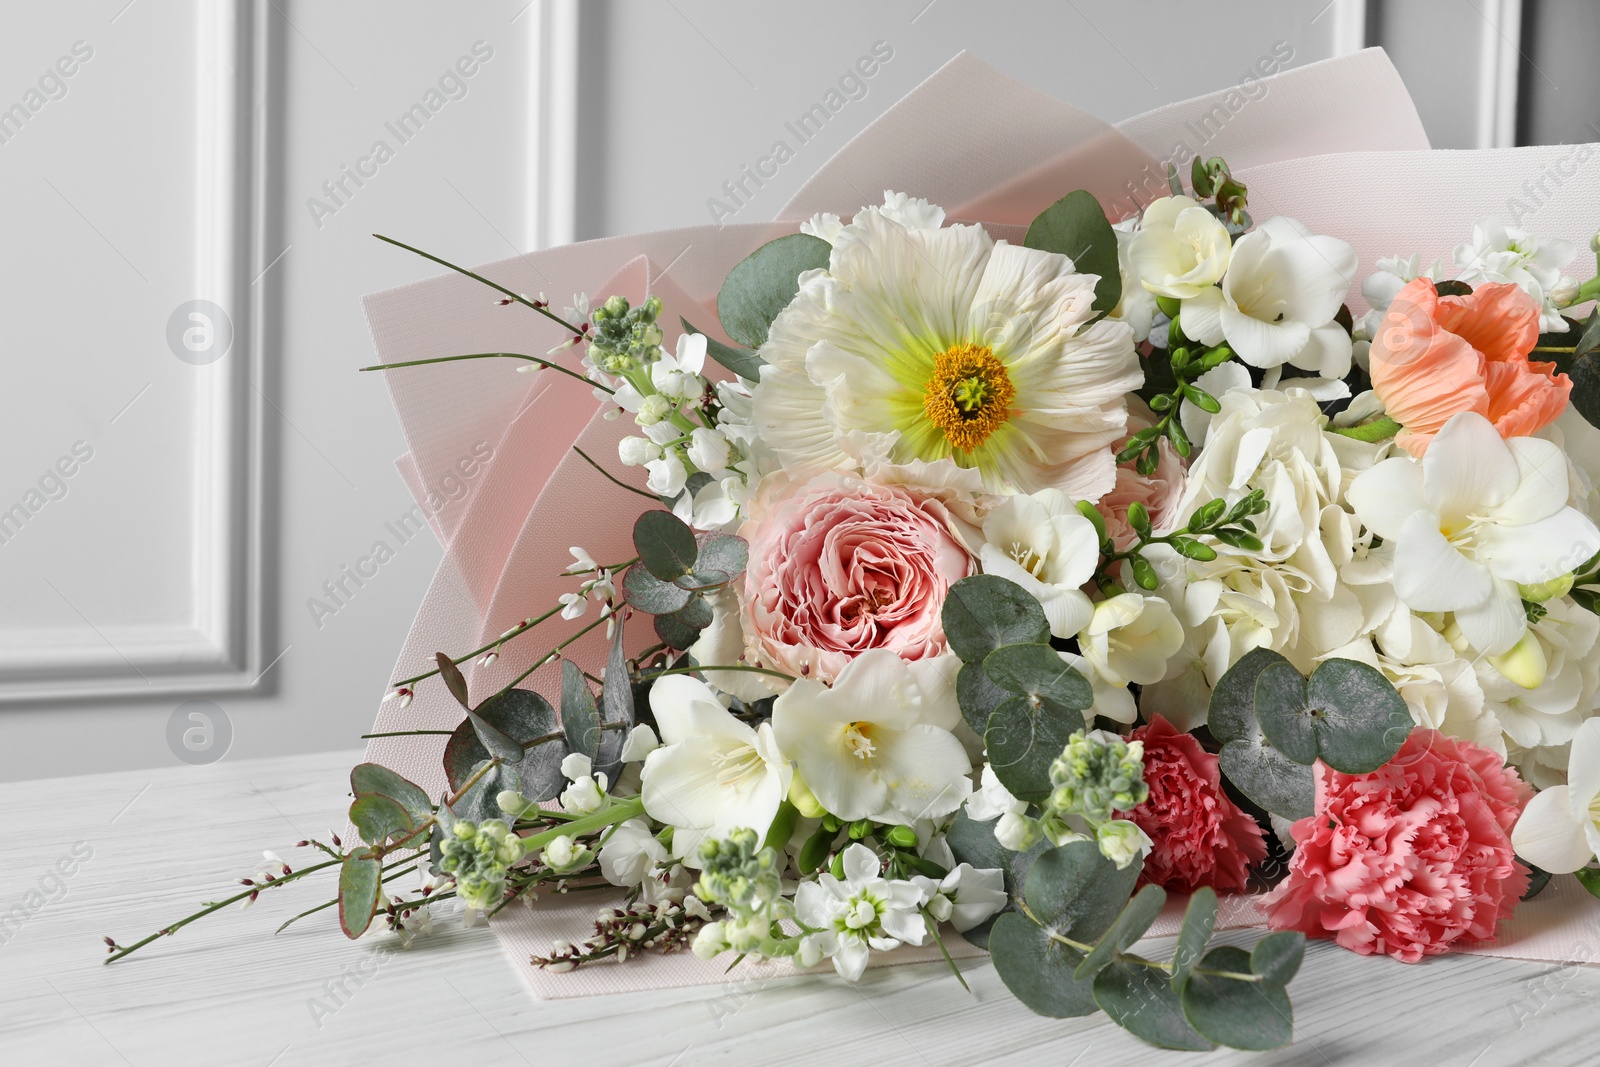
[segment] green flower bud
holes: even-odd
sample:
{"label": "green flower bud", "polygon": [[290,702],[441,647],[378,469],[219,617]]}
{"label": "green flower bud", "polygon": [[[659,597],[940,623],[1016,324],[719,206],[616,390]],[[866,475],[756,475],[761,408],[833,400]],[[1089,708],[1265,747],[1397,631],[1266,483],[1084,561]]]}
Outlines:
{"label": "green flower bud", "polygon": [[1535,603],[1541,603],[1564,596],[1571,590],[1575,582],[1575,574],[1569,573],[1547,581],[1530,585],[1518,585],[1521,599]]}
{"label": "green flower bud", "polygon": [[1129,742],[1107,731],[1080,732],[1072,735],[1061,756],[1052,763],[1050,777],[1053,788],[1048,804],[1056,813],[1080,815],[1094,822],[1110,819],[1113,811],[1129,811],[1145,801],[1149,790],[1143,779],[1142,742]]}
{"label": "green flower bud", "polygon": [[889,829],[885,835],[885,839],[892,845],[902,848],[915,848],[918,843],[918,836],[913,828],[903,825],[897,825]]}

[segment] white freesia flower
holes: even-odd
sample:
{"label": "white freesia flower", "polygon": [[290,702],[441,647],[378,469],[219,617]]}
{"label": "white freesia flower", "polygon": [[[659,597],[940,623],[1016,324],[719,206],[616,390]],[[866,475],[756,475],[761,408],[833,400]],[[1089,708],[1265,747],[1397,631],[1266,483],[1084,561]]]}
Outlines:
{"label": "white freesia flower", "polygon": [[926,898],[924,889],[910,881],[883,879],[878,858],[868,847],[856,842],[845,849],[841,859],[846,879],[842,881],[825,871],[814,881],[801,882],[795,897],[795,911],[799,921],[820,931],[803,938],[802,959],[831,958],[838,973],[850,982],[860,979],[872,950],[889,951],[903,944],[921,945],[927,936],[927,924],[919,910]]}
{"label": "white freesia flower", "polygon": [[789,788],[793,769],[780,752],[769,723],[754,729],[728,713],[706,684],[689,676],[675,675],[656,679],[648,696],[664,745],[647,755],[640,779],[644,810],[658,822],[674,827],[673,854],[696,866],[699,844],[708,837],[722,838],[741,826],[764,836]]}
{"label": "white freesia flower", "polygon": [[1090,580],[1099,561],[1098,536],[1093,526],[1066,494],[1056,489],[1045,489],[1033,494],[1007,497],[984,517],[982,528],[985,543],[978,553],[984,572],[1001,576],[1021,586],[1041,603],[1054,637],[1071,638],[1088,623],[1094,608],[1081,587]]}
{"label": "white freesia flower", "polygon": [[1277,368],[1286,363],[1331,378],[1342,378],[1350,371],[1351,338],[1334,320],[1347,294],[1357,269],[1357,257],[1349,244],[1334,237],[1314,235],[1300,222],[1282,216],[1269,219],[1234,244],[1228,270],[1220,289],[1205,289],[1183,303],[1180,319],[1185,334],[1211,346],[1226,340],[1244,362],[1259,368]]}
{"label": "white freesia flower", "polygon": [[1138,708],[1126,682],[1120,682],[1102,677],[1088,658],[1070,652],[1058,651],[1060,658],[1082,674],[1091,684],[1093,696],[1092,714],[1104,716],[1120,723],[1132,724],[1138,720]]}
{"label": "white freesia flower", "polygon": [[1437,435],[1421,462],[1404,456],[1388,459],[1355,478],[1347,495],[1361,521],[1377,535],[1395,543],[1395,591],[1415,611],[1451,612],[1471,646],[1487,656],[1507,652],[1528,628],[1519,587],[1560,578],[1600,550],[1600,533],[1591,520],[1567,505],[1569,488],[1566,458],[1558,446],[1537,438],[1502,439],[1486,418],[1470,411],[1453,417]]}
{"label": "white freesia flower", "polygon": [[685,493],[678,497],[673,506],[673,512],[676,517],[697,530],[726,532],[734,526],[739,517],[739,505],[734,496],[729,490],[729,486],[735,479],[707,482],[692,494]]}
{"label": "white freesia flower", "polygon": [[1166,674],[1169,661],[1183,646],[1184,630],[1168,603],[1160,597],[1126,592],[1095,604],[1092,617],[1080,636],[1080,650],[1098,675],[1113,685],[1148,684],[1161,681]]}
{"label": "white freesia flower", "polygon": [[926,910],[935,922],[949,922],[956,931],[964,933],[1002,911],[1009,900],[1004,888],[1004,872],[1000,869],[977,869],[966,863],[961,863],[940,880],[915,875],[911,880],[922,889],[926,897]]}
{"label": "white freesia flower", "polygon": [[1234,244],[1223,223],[1209,210],[1188,196],[1171,196],[1155,200],[1146,207],[1130,243],[1129,260],[1145,289],[1156,295],[1186,300],[1197,296],[1223,279]]}
{"label": "white freesia flower", "polygon": [[613,828],[600,847],[597,856],[602,875],[612,885],[631,888],[640,885],[655,866],[668,858],[668,850],[656,837],[644,819],[635,818],[626,821]]}
{"label": "white freesia flower", "polygon": [[[740,664],[744,660],[746,648],[738,596],[730,587],[725,586],[705,595],[712,610],[712,622],[700,631],[697,641],[687,652],[696,664],[731,666]],[[747,671],[710,671],[705,674],[706,680],[719,691],[746,701],[755,701],[772,695],[776,690],[774,683],[781,683],[782,679]]]}
{"label": "white freesia flower", "polygon": [[562,761],[561,772],[572,783],[560,794],[559,801],[562,810],[572,815],[583,815],[595,812],[605,805],[606,775],[593,775],[591,758],[581,753],[569,753]]}
{"label": "white freesia flower", "polygon": [[1594,655],[1600,639],[1600,617],[1566,600],[1560,599],[1545,602],[1545,613],[1505,657],[1488,657],[1478,662],[1476,674],[1490,711],[1507,739],[1500,747],[1513,753],[1513,762],[1525,763],[1533,756],[1530,750],[1556,748],[1571,742],[1580,725],[1595,713],[1600,679],[1600,656]]}
{"label": "white freesia flower", "polygon": [[889,649],[872,649],[858,656],[841,671],[830,688],[813,679],[796,680],[774,703],[772,726],[784,754],[795,761],[796,770],[827,811],[844,820],[870,818],[877,822],[907,824],[952,813],[971,792],[970,759],[953,731],[961,720],[951,676],[959,663],[952,655],[911,664]]}
{"label": "white freesia flower", "polygon": [[659,741],[653,729],[646,723],[640,723],[631,729],[621,751],[619,758],[624,763],[642,762],[650,753],[659,747]]}
{"label": "white freesia flower", "polygon": [[1527,805],[1512,832],[1512,842],[1518,857],[1551,873],[1568,873],[1584,867],[1600,850],[1600,719],[1591,719],[1579,728],[1572,742],[1567,785],[1548,788],[1536,794]]}
{"label": "white freesia flower", "polygon": [[1507,283],[1516,285],[1542,305],[1540,332],[1563,333],[1568,329],[1553,298],[1558,289],[1566,289],[1572,280],[1563,276],[1560,271],[1573,260],[1577,251],[1570,242],[1557,239],[1541,239],[1519,227],[1507,227],[1496,217],[1484,217],[1474,225],[1472,241],[1458,245],[1454,252],[1455,263],[1460,270],[1458,278],[1476,287],[1486,283]]}
{"label": "white freesia flower", "polygon": [[1116,231],[1118,246],[1118,259],[1121,284],[1121,296],[1118,304],[1106,317],[1126,322],[1132,330],[1134,343],[1138,344],[1149,338],[1158,311],[1154,294],[1144,287],[1130,257],[1133,235],[1132,231],[1117,227]]}
{"label": "white freesia flower", "polygon": [[881,436],[893,464],[922,462],[976,468],[990,490],[1030,492],[1051,485],[1084,499],[1097,499],[1115,483],[1115,460],[1107,446],[1124,435],[1125,394],[1142,380],[1128,324],[1104,319],[1093,321],[1094,276],[1077,273],[1068,257],[997,242],[979,225],[928,228],[938,209],[891,196],[883,208],[863,208],[835,237],[829,266],[801,275],[798,295],[776,318],[760,354],[768,362],[754,391],[756,428],[784,469],[800,475],[854,466],[847,445],[853,435]]}

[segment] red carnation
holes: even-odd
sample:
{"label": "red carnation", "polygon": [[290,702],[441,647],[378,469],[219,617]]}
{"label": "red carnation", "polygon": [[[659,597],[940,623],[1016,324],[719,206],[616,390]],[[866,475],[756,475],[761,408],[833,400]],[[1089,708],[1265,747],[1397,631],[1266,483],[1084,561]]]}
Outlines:
{"label": "red carnation", "polygon": [[1174,892],[1189,893],[1204,885],[1219,891],[1244,891],[1250,865],[1264,859],[1267,851],[1260,825],[1227,797],[1222,786],[1217,757],[1205,751],[1192,735],[1177,730],[1159,714],[1128,736],[1144,743],[1144,777],[1150,792],[1145,802],[1122,816],[1136,823],[1154,843],[1143,867],[1140,883],[1152,883]]}

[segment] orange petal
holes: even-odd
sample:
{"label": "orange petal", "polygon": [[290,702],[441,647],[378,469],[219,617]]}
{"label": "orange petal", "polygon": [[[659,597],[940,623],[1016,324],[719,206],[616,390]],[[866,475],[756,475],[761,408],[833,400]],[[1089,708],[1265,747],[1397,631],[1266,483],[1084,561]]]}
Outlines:
{"label": "orange petal", "polygon": [[1435,318],[1441,326],[1464,339],[1493,363],[1524,359],[1536,344],[1539,333],[1540,305],[1515,285],[1503,283],[1482,285],[1469,295],[1441,298]]}
{"label": "orange petal", "polygon": [[1489,398],[1488,417],[1502,437],[1527,436],[1555,421],[1567,406],[1573,382],[1566,375],[1555,373],[1556,363],[1517,361],[1493,362],[1486,365],[1486,381]]}
{"label": "orange petal", "polygon": [[1369,367],[1373,386],[1387,413],[1406,428],[1397,441],[1414,454],[1421,455],[1429,439],[1453,416],[1467,410],[1487,414],[1488,394],[1484,381],[1484,357],[1468,341],[1437,324],[1441,302],[1431,281],[1419,278],[1405,285],[1392,301],[1371,345]]}

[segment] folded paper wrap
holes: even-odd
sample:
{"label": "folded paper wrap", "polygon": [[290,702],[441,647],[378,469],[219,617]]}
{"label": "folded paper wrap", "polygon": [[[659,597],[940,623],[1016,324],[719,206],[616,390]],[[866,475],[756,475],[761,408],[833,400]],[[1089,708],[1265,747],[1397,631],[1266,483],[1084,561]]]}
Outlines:
{"label": "folded paper wrap", "polygon": [[[714,297],[727,271],[748,253],[817,211],[849,215],[888,188],[927,198],[953,217],[990,223],[997,236],[1019,241],[1022,226],[1066,191],[1089,188],[1117,219],[1165,192],[1166,165],[1221,154],[1248,185],[1255,217],[1286,214],[1352,243],[1367,268],[1381,255],[1414,250],[1447,258],[1480,214],[1496,212],[1583,246],[1590,236],[1600,174],[1572,166],[1574,146],[1471,152],[1431,152],[1414,106],[1384,53],[1371,49],[1167,106],[1112,126],[1013,81],[965,54],[957,56],[845,146],[779,213],[783,222],[692,228],[600,240],[514,257],[477,270],[518,292],[546,292],[556,307],[568,292],[662,298],[669,349],[680,317],[719,337]],[[520,374],[517,362],[485,359],[386,372],[408,448],[397,466],[446,551],[397,662],[393,680],[427,671],[437,651],[476,648],[550,605],[574,583],[561,575],[576,544],[601,561],[628,559],[640,498],[608,484],[565,442],[574,442],[616,477],[634,485],[638,474],[618,465],[616,445],[625,427],[600,416],[601,404],[583,385],[555,373]],[[560,328],[518,306],[498,307],[478,282],[452,274],[369,296],[364,303],[377,355],[386,363],[480,350],[543,354],[563,339]],[[760,982],[796,972],[786,964],[742,964],[736,973],[684,954],[548,975],[527,961],[556,942],[584,938],[603,894],[547,895],[535,907],[506,909],[492,923],[502,946],[537,996],[551,998],[718,982]],[[1600,904],[1567,878],[1520,909],[1497,943],[1469,951],[1537,960],[1589,960],[1600,947]],[[474,693],[502,686],[591,618],[554,619],[508,645],[489,667],[463,664]],[[367,754],[438,794],[443,790],[442,739],[378,738]],[[423,685],[408,708],[383,704],[374,731],[454,728],[461,713],[442,685]],[[1252,897],[1224,897],[1218,928],[1260,925],[1263,919]],[[565,653],[598,674],[606,645],[597,629]],[[937,960],[936,947],[895,952],[875,964]],[[533,674],[526,685],[547,693],[560,686],[555,663]],[[1175,934],[1183,901],[1174,900],[1150,934]],[[627,644],[637,650],[654,640],[642,618],[629,625]],[[945,944],[956,958],[981,954],[951,934]],[[439,491],[476,469],[466,494]]]}

